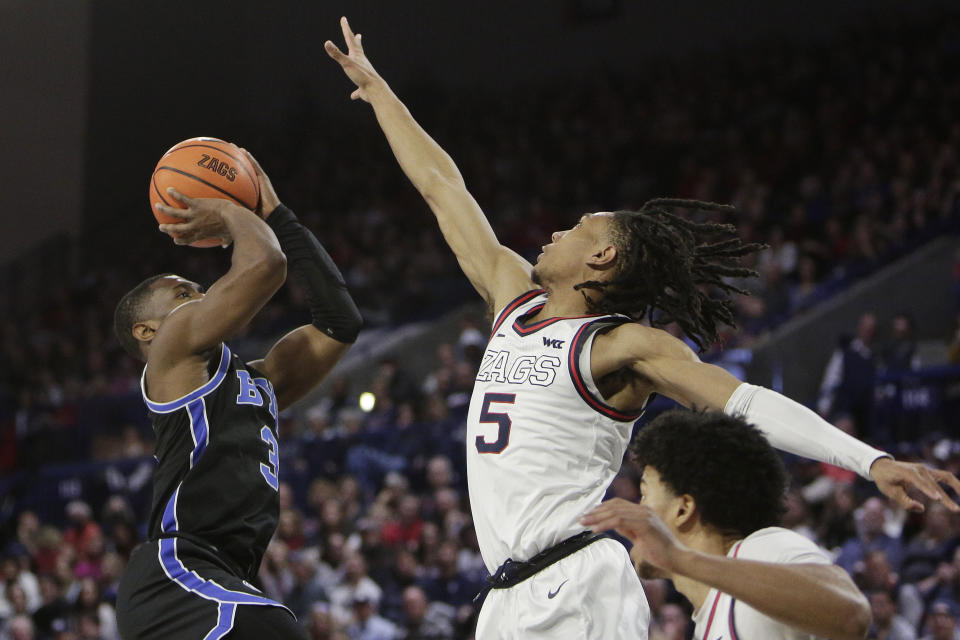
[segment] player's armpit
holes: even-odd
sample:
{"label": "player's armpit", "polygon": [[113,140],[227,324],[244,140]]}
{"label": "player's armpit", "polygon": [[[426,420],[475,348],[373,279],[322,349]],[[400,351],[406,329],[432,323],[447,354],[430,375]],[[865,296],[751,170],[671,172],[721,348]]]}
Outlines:
{"label": "player's armpit", "polygon": [[312,325],[305,325],[285,335],[274,345],[263,359],[247,363],[252,367],[263,373],[273,385],[280,411],[289,406],[308,393],[325,378],[332,368],[347,351],[351,345],[330,338]]}
{"label": "player's armpit", "polygon": [[596,337],[591,355],[592,376],[597,379],[619,369],[628,368],[651,383],[654,391],[670,398],[688,407],[722,409],[733,392],[741,381],[719,367],[701,362],[697,356],[685,343],[662,330],[633,323],[627,323]]}

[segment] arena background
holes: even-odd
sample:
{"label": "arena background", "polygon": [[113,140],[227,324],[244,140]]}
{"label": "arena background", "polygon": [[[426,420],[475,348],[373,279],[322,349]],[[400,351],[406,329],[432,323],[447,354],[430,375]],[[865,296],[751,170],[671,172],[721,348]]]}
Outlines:
{"label": "arena background", "polygon": [[[0,0],[0,286],[3,302],[0,366],[0,553],[3,557],[0,638],[11,637],[20,608],[33,616],[36,638],[112,638],[110,603],[119,569],[142,530],[149,497],[150,431],[135,389],[137,366],[122,355],[110,334],[109,316],[120,294],[145,275],[171,269],[209,282],[225,269],[227,253],[172,247],[155,229],[145,194],[150,171],[165,149],[188,136],[209,135],[236,141],[257,154],[283,199],[308,220],[343,267],[369,322],[364,336],[328,383],[286,417],[282,457],[289,504],[262,578],[270,593],[295,605],[314,637],[361,637],[352,603],[360,582],[378,587],[378,612],[399,629],[414,628],[415,606],[403,603],[403,587],[419,585],[436,637],[470,637],[473,593],[484,578],[470,534],[459,438],[475,353],[486,337],[485,313],[443,246],[427,209],[400,174],[367,106],[349,102],[349,84],[321,49],[325,38],[339,40],[338,16],[348,14],[376,67],[456,160],[507,244],[530,251],[585,210],[630,206],[684,188],[742,206],[738,222],[775,247],[766,261],[784,265],[793,244],[793,268],[763,278],[755,299],[740,306],[742,330],[704,356],[821,410],[832,420],[900,455],[956,469],[959,445],[955,419],[960,345],[955,341],[960,273],[957,257],[960,27],[952,2],[662,3],[599,0],[523,2],[164,2]],[[787,524],[832,550],[865,590],[889,589],[899,612],[919,637],[958,622],[960,522],[948,517],[911,518],[874,499],[869,486],[833,469],[791,460],[794,481]],[[289,287],[237,344],[251,357],[299,318],[300,292]],[[879,321],[861,379],[822,384],[831,353],[847,358],[868,313]],[[659,637],[685,637],[681,598],[661,582],[648,585]],[[770,146],[803,151],[803,162],[769,169]],[[847,128],[822,129],[831,95],[847,110]],[[912,315],[913,336],[895,338],[890,323],[902,311]],[[635,496],[635,478],[627,468],[611,492]],[[829,206],[808,191],[810,175],[827,185]],[[361,392],[372,392],[378,403],[370,414],[355,408]],[[816,275],[806,282],[800,262],[810,256]],[[833,223],[851,248],[838,250]],[[808,215],[803,226],[792,217],[798,205]],[[686,114],[678,125],[663,114]]]}

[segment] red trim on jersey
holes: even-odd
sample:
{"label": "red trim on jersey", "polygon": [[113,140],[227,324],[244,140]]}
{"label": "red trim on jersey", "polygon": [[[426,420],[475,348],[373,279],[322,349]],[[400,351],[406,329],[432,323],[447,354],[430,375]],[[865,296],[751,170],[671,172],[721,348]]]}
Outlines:
{"label": "red trim on jersey", "polygon": [[[723,593],[718,590],[716,595],[709,615],[707,624],[703,636],[704,640],[709,640],[709,634],[715,614],[719,600]],[[733,558],[737,557],[739,551],[743,541],[741,539],[737,544],[734,551]],[[730,626],[731,632],[735,633],[733,626],[732,619],[731,617]],[[731,602],[731,614],[732,612],[733,602]],[[736,635],[733,635],[734,639],[736,639]]]}
{"label": "red trim on jersey", "polygon": [[581,397],[590,407],[604,415],[621,422],[635,421],[643,414],[643,410],[636,414],[630,414],[622,412],[596,398],[588,389],[584,381],[579,366],[580,352],[584,343],[583,337],[587,328],[600,321],[594,321],[583,325],[575,335],[570,345],[568,363],[570,374],[575,387]]}
{"label": "red trim on jersey", "polygon": [[492,327],[491,336],[493,336],[507,317],[521,305],[546,292],[542,289],[535,289],[524,293],[512,300],[497,317]]}
{"label": "red trim on jersey", "polygon": [[703,637],[705,640],[709,638],[709,634],[720,597],[723,593],[718,591],[716,595],[709,615],[707,625]]}
{"label": "red trim on jersey", "polygon": [[523,317],[531,316],[539,312],[543,307],[545,302],[532,308],[522,317],[515,320],[512,326],[518,335],[523,336],[529,335],[554,323],[561,320],[590,318],[591,317],[598,317],[604,314],[591,314],[576,316],[569,316],[567,317],[561,316],[549,318],[527,325],[522,322]]}

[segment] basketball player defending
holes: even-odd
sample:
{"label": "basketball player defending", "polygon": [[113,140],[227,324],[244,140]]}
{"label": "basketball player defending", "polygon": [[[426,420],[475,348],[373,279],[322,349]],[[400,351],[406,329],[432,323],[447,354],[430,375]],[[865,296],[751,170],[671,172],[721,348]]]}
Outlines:
{"label": "basketball player defending", "polygon": [[729,639],[808,640],[819,637],[841,640],[863,640],[871,625],[871,611],[866,599],[843,569],[833,564],[825,552],[799,533],[777,526],[785,509],[784,497],[788,477],[782,461],[761,433],[741,418],[718,412],[672,411],[661,415],[641,430],[630,449],[642,474],[640,505],[618,498],[603,503],[580,521],[598,531],[615,529],[634,543],[630,554],[642,578],[668,577],[695,607],[696,638],[703,640]]}
{"label": "basketball player defending", "polygon": [[[736,266],[736,258],[757,248],[739,243],[729,226],[696,224],[671,213],[672,206],[718,207],[681,201],[652,201],[639,211],[600,212],[583,216],[573,229],[554,233],[533,266],[500,244],[452,160],[417,123],[365,57],[360,38],[342,18],[347,54],[328,41],[324,47],[357,87],[350,97],[369,102],[403,171],[425,198],[467,277],[496,313],[492,334],[477,375],[468,418],[468,485],[481,552],[494,581],[478,620],[477,638],[646,638],[648,614],[639,580],[623,547],[611,539],[597,540],[577,522],[580,516],[599,504],[620,466],[634,423],[652,393],[661,393],[686,405],[738,412],[762,430],[775,447],[842,466],[874,479],[882,491],[903,505],[920,507],[906,492],[914,487],[957,508],[937,483],[938,479],[960,490],[960,484],[950,474],[896,461],[835,429],[802,406],[768,389],[742,383],[721,368],[705,364],[681,341],[662,331],[633,322],[656,309],[664,321],[677,321],[689,337],[704,347],[716,340],[718,325],[732,321],[729,299],[708,297],[699,290],[704,285],[730,291],[723,277],[751,273]],[[704,238],[726,233],[731,237],[711,243]]]}
{"label": "basketball player defending", "polygon": [[[161,225],[163,231],[177,234],[178,245],[210,237],[225,238],[233,243],[231,268],[205,292],[195,283],[169,273],[149,278],[124,296],[115,312],[115,328],[120,342],[131,355],[146,362],[141,387],[157,438],[153,504],[149,522],[149,541],[134,551],[119,588],[117,606],[119,629],[125,640],[307,638],[291,613],[253,586],[263,554],[278,524],[277,413],[318,385],[355,339],[362,323],[359,313],[329,255],[289,209],[280,204],[268,178],[252,158],[263,194],[257,214],[221,199],[189,199],[171,189],[169,194],[188,208],[157,207],[165,213],[184,220],[183,224]],[[245,363],[223,342],[242,330],[285,281],[287,264],[306,289],[313,324],[300,327],[280,339],[261,360]]]}

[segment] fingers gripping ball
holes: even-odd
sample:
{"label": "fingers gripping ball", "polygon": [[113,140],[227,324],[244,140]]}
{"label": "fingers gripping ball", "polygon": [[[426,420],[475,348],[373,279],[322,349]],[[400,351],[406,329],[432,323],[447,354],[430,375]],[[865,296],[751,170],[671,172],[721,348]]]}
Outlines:
{"label": "fingers gripping ball", "polygon": [[[246,157],[236,145],[216,138],[198,137],[180,142],[167,151],[161,158],[152,175],[149,188],[151,208],[157,221],[162,224],[175,224],[183,221],[157,211],[154,204],[159,203],[180,209],[185,207],[169,195],[167,188],[172,187],[190,198],[220,198],[229,200],[250,210],[256,210],[260,198],[259,185],[255,171]],[[219,238],[206,238],[190,244],[195,247],[213,247],[222,244]]]}

